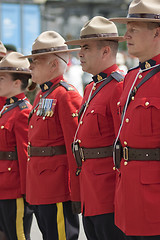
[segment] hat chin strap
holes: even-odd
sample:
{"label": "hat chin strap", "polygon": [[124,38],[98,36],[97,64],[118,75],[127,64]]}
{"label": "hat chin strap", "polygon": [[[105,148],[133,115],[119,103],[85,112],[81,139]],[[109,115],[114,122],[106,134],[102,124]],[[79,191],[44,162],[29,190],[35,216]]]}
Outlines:
{"label": "hat chin strap", "polygon": [[54,53],[54,55],[55,55],[62,60],[67,64],[67,61],[58,55]]}

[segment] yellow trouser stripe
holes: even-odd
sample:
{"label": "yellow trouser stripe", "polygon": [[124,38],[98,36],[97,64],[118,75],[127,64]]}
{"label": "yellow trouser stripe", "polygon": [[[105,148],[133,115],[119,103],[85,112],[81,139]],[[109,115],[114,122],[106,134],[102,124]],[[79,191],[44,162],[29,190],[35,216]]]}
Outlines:
{"label": "yellow trouser stripe", "polygon": [[56,203],[57,209],[57,220],[58,234],[59,240],[66,240],[65,227],[65,223],[63,211],[63,207],[62,203]]}
{"label": "yellow trouser stripe", "polygon": [[17,239],[20,240],[24,240],[26,239],[24,233],[23,221],[24,213],[24,202],[23,198],[20,198],[16,199],[17,212],[16,219],[16,227]]}

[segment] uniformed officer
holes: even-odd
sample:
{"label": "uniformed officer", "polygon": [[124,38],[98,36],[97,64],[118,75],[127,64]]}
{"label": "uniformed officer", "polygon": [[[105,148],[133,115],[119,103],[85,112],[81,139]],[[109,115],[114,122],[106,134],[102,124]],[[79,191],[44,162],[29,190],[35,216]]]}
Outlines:
{"label": "uniformed officer", "polygon": [[81,49],[79,55],[83,71],[93,74],[93,80],[85,89],[82,107],[79,113],[79,124],[74,138],[73,149],[75,155],[79,166],[80,178],[81,200],[82,207],[84,228],[86,235],[89,240],[116,240],[123,239],[123,234],[114,224],[114,198],[116,174],[113,170],[112,147],[114,139],[120,124],[119,116],[116,109],[116,105],[122,91],[122,77],[116,64],[116,56],[118,48],[118,41],[122,41],[124,37],[119,37],[115,24],[105,18],[100,16],[96,16],[86,23],[82,29],[80,35],[80,39],[66,42],[68,45],[80,45]]}
{"label": "uniformed officer", "polygon": [[68,60],[68,53],[75,50],[69,50],[62,36],[54,31],[47,31],[40,34],[32,46],[32,55],[26,57],[32,58],[31,71],[33,82],[39,83],[41,89],[36,98],[33,105],[33,109],[30,116],[29,127],[28,159],[27,176],[27,202],[33,206],[39,227],[45,240],[65,240],[78,239],[79,230],[78,215],[72,213],[71,206],[71,200],[74,208],[80,200],[79,185],[79,179],[75,176],[76,168],[76,163],[72,153],[71,145],[78,122],[77,113],[82,99],[77,90],[64,80],[63,75],[66,69]]}
{"label": "uniformed officer", "polygon": [[31,109],[31,105],[24,95],[24,92],[27,86],[30,76],[29,64],[28,60],[18,58],[23,54],[15,52],[9,54],[0,61],[0,97],[6,97],[6,102],[0,112],[0,188],[0,225],[8,240],[26,239],[30,240],[30,230],[32,219],[32,214],[29,210],[27,205],[23,198],[26,192],[26,180],[27,146],[28,124],[28,116]]}
{"label": "uniformed officer", "polygon": [[[117,140],[120,139],[123,152],[119,173],[118,182],[116,190],[115,206],[116,218],[116,225],[127,235],[126,240],[139,240],[160,239],[160,209],[159,205],[160,199],[160,96],[159,92],[160,86],[160,0],[133,0],[130,5],[127,18],[115,18],[111,20],[127,24],[127,30],[124,38],[127,40],[128,52],[139,59],[139,66],[130,70],[126,76],[124,84],[124,90],[122,95],[118,104],[122,117],[122,121]],[[115,144],[116,149],[120,149],[120,144]],[[120,165],[116,157],[116,166]]]}

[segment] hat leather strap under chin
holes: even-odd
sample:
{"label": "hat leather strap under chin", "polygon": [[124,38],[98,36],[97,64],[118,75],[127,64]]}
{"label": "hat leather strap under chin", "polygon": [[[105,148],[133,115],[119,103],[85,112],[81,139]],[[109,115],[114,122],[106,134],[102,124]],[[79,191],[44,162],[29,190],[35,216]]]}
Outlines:
{"label": "hat leather strap under chin", "polygon": [[147,18],[156,19],[160,19],[160,14],[147,14],[141,13],[143,14],[129,14],[128,13],[127,18]]}

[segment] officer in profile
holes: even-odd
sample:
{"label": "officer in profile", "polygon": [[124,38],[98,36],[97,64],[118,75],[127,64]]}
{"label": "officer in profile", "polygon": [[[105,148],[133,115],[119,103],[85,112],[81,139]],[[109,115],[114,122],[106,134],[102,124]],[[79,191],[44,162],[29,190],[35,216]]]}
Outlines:
{"label": "officer in profile", "polygon": [[[0,42],[0,60],[2,60],[2,58],[6,55],[7,51],[5,47],[1,41]],[[1,97],[0,95],[0,111],[5,103],[5,97]]]}
{"label": "officer in profile", "polygon": [[[122,120],[115,144],[115,154],[116,166],[119,174],[115,198],[115,212],[116,214],[115,223],[126,235],[127,240],[160,240],[160,209],[159,205],[160,201],[160,0],[133,0],[129,7],[128,16],[124,18],[115,18],[110,20],[126,24],[127,28],[125,35],[129,54],[139,59],[139,65],[129,71],[125,78],[124,85],[124,89],[118,105]],[[118,151],[123,153],[121,164]]]}
{"label": "officer in profile", "polygon": [[122,82],[123,78],[117,65],[116,64],[116,56],[118,49],[118,42],[123,41],[123,37],[119,37],[117,29],[114,23],[105,18],[97,15],[85,24],[80,33],[80,39],[65,42],[70,45],[80,45],[81,49],[79,55],[83,71],[93,74],[92,82],[85,88],[83,100],[81,109],[79,113],[79,124],[74,138],[73,147],[73,151],[76,158],[79,169],[76,175],[80,174],[81,204],[81,208],[83,215],[83,223],[85,232],[88,240],[96,239],[97,240],[118,240],[123,239],[123,234],[114,224],[114,198],[116,178],[116,173],[113,169],[112,146],[120,124],[120,120],[117,111],[116,106],[122,91]]}
{"label": "officer in profile", "polygon": [[0,228],[6,236],[8,240],[12,240],[23,239],[30,240],[30,229],[32,221],[32,211],[29,210],[28,205],[25,200],[26,188],[26,177],[27,155],[28,117],[31,109],[31,105],[25,95],[24,92],[27,87],[30,76],[29,63],[27,59],[20,59],[23,55],[19,53],[15,52],[7,55],[0,61],[0,97],[6,98],[5,103],[0,111]]}
{"label": "officer in profile", "polygon": [[[66,69],[69,56],[68,53],[79,49],[69,50],[62,36],[54,31],[47,31],[40,34],[32,45],[32,54],[24,57],[32,58],[31,68],[32,81],[40,85],[41,90],[36,96],[29,119],[29,130],[27,178],[27,191],[26,196],[27,202],[33,207],[38,223],[39,227],[45,240],[55,240],[68,239],[66,240],[78,239],[79,231],[79,223],[77,214],[80,199],[79,186],[79,179],[75,176],[76,168],[76,163],[72,153],[71,145],[78,122],[77,111],[81,103],[82,98],[76,89],[65,81],[63,75]],[[71,213],[73,208],[75,214]]]}

